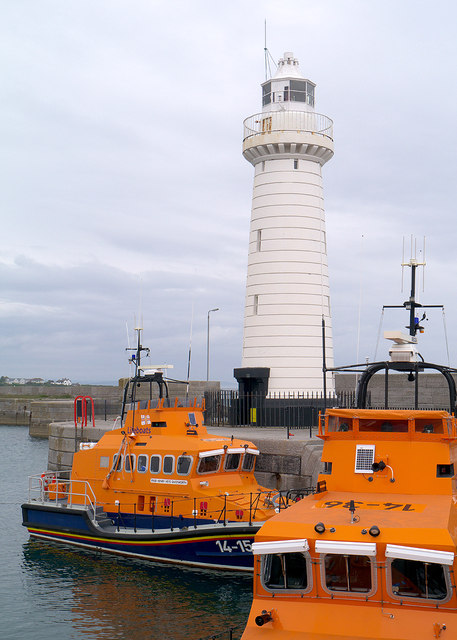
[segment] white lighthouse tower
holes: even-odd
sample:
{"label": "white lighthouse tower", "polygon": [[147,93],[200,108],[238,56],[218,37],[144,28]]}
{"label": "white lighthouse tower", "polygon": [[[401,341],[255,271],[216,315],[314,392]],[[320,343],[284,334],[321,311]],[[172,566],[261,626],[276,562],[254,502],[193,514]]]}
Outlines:
{"label": "white lighthouse tower", "polygon": [[[333,123],[329,117],[315,112],[315,84],[301,75],[298,60],[288,52],[280,59],[276,75],[262,84],[262,112],[248,117],[244,123],[243,155],[255,168],[250,231],[242,358],[242,367],[234,372],[243,392],[267,392],[271,395],[277,392],[323,392],[322,319],[326,326],[326,366],[333,367],[333,352],[323,193],[321,168],[333,155]],[[333,380],[328,377],[327,390],[333,390]]]}

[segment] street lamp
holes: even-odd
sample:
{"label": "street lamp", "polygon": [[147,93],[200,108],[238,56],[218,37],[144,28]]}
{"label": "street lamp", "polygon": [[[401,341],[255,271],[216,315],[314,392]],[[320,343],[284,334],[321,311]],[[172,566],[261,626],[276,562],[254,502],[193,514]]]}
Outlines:
{"label": "street lamp", "polygon": [[209,381],[209,374],[210,344],[210,314],[211,312],[215,312],[219,310],[219,308],[216,308],[209,310],[207,314],[207,381]]}

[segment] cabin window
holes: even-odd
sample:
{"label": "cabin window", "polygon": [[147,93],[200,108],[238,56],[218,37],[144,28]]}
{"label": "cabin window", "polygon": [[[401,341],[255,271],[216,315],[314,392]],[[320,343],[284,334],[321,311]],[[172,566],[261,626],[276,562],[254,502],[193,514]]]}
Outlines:
{"label": "cabin window", "polygon": [[190,472],[192,466],[193,458],[190,456],[185,456],[183,455],[178,457],[177,462],[177,474],[180,475],[188,475]]}
{"label": "cabin window", "polygon": [[353,430],[353,426],[352,419],[345,418],[337,416],[332,416],[332,415],[328,417],[328,432],[347,432]]}
{"label": "cabin window", "polygon": [[369,556],[341,554],[326,554],[323,561],[324,585],[329,591],[334,592],[368,593],[372,591],[372,563]]}
{"label": "cabin window", "polygon": [[138,455],[137,462],[137,470],[138,472],[142,473],[146,472],[148,465],[148,459],[147,455],[141,454],[142,455]]}
{"label": "cabin window", "polygon": [[156,474],[160,473],[161,467],[161,456],[159,455],[151,455],[150,464],[150,471],[152,474]]}
{"label": "cabin window", "polygon": [[255,455],[250,453],[245,453],[242,466],[242,470],[245,471],[251,471],[254,469],[255,461]]}
{"label": "cabin window", "polygon": [[188,416],[189,424],[192,426],[198,426],[198,425],[194,411],[188,414]]}
{"label": "cabin window", "polygon": [[132,454],[130,454],[125,456],[125,471],[130,472],[135,469],[135,456]]}
{"label": "cabin window", "polygon": [[174,456],[169,455],[165,455],[167,456],[164,456],[163,467],[163,473],[166,474],[172,474],[174,470],[174,465],[175,461]]}
{"label": "cabin window", "polygon": [[308,590],[310,583],[310,567],[309,556],[304,553],[283,553],[279,554],[269,554],[262,557],[262,578],[263,586],[268,590],[274,591],[281,590],[298,590],[303,591]]}
{"label": "cabin window", "polygon": [[121,455],[115,454],[113,457],[113,470],[117,472],[121,470],[123,465],[123,457],[121,453]]}
{"label": "cabin window", "polygon": [[109,466],[109,457],[107,456],[100,456],[100,468],[108,468]]}
{"label": "cabin window", "polygon": [[332,473],[332,462],[323,462],[323,467],[322,474],[331,475]]}
{"label": "cabin window", "polygon": [[385,433],[394,432],[398,433],[400,432],[404,433],[408,432],[408,421],[406,420],[398,421],[400,420],[386,420],[364,419],[359,419],[359,432],[378,432]]}
{"label": "cabin window", "polygon": [[443,433],[443,423],[441,419],[415,419],[415,429],[416,433],[432,434],[435,433]]}
{"label": "cabin window", "polygon": [[218,471],[220,466],[221,459],[221,455],[214,455],[212,456],[208,456],[201,458],[198,465],[197,472],[200,474],[213,473]]}
{"label": "cabin window", "polygon": [[434,600],[442,600],[447,599],[450,595],[448,576],[448,570],[441,564],[395,558],[390,563],[389,580],[391,593],[393,597],[402,598],[416,598]]}
{"label": "cabin window", "polygon": [[230,453],[226,455],[224,467],[225,471],[234,471],[238,469],[239,467],[240,462],[241,458],[241,454],[239,453]]}

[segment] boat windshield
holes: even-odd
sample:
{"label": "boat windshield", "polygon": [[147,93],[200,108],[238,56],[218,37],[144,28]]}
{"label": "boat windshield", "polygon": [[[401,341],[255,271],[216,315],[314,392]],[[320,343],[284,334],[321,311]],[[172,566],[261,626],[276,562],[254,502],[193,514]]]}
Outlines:
{"label": "boat windshield", "polygon": [[309,572],[309,561],[306,553],[283,553],[279,554],[270,554],[263,557],[263,583],[266,589],[275,591],[287,589],[292,590],[307,590],[309,582],[308,574]]}
{"label": "boat windshield", "polygon": [[241,453],[229,453],[227,454],[226,454],[224,466],[225,471],[234,471],[238,469],[240,464],[241,457]]}
{"label": "boat windshield", "polygon": [[250,453],[246,453],[245,452],[242,466],[242,470],[245,471],[251,471],[254,469],[255,459],[255,455]]}
{"label": "boat windshield", "polygon": [[213,473],[218,471],[220,466],[221,459],[221,455],[211,455],[213,456],[208,456],[201,458],[198,465],[197,472],[200,474]]}
{"label": "boat windshield", "polygon": [[395,558],[390,565],[390,571],[391,589],[393,597],[443,600],[448,597],[448,587],[446,577],[446,570],[444,566],[439,564]]}
{"label": "boat windshield", "polygon": [[325,586],[329,591],[348,592],[367,593],[372,590],[372,564],[369,556],[338,554],[326,554],[324,560]]}

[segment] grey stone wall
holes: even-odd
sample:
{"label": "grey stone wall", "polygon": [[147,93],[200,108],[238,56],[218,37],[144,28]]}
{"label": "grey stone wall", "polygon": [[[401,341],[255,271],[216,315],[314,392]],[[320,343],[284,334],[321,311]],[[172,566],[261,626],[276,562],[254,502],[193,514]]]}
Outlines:
{"label": "grey stone wall", "polygon": [[256,464],[255,477],[261,485],[280,490],[316,487],[318,475],[321,469],[321,458],[323,446],[323,442],[316,438],[307,441],[279,440],[269,438],[255,437],[255,444],[259,448],[260,454]]}

